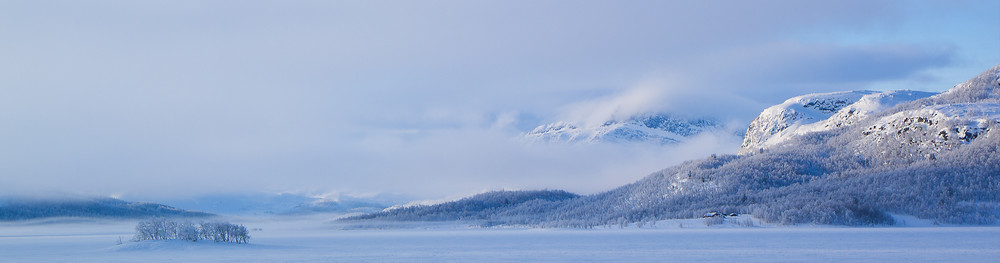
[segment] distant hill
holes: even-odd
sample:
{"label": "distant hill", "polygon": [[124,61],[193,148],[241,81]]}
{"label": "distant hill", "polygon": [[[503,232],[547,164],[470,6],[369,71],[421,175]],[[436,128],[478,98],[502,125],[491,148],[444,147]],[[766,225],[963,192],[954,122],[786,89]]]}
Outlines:
{"label": "distant hill", "polygon": [[395,203],[397,198],[393,197],[384,197],[362,198],[341,195],[335,198],[326,198],[303,194],[283,193],[278,194],[272,193],[245,193],[241,194],[220,194],[200,196],[186,199],[164,200],[163,203],[178,207],[221,214],[236,215],[297,215],[319,213],[351,213],[380,211],[390,206],[385,203]]}
{"label": "distant hill", "polygon": [[560,190],[535,190],[531,191],[495,191],[478,194],[455,201],[432,205],[408,206],[390,209],[386,211],[351,217],[347,220],[377,219],[382,220],[410,220],[433,221],[466,220],[482,220],[491,218],[495,215],[526,204],[530,206],[542,206],[581,197],[578,195]]}
{"label": "distant hill", "polygon": [[524,138],[532,142],[569,143],[637,143],[657,145],[666,145],[685,141],[689,138],[705,132],[720,131],[725,129],[719,121],[709,118],[687,118],[667,113],[657,113],[655,114],[641,114],[622,120],[610,120],[598,125],[588,125],[583,123],[564,121],[556,122],[539,126],[524,135]]}
{"label": "distant hill", "polygon": [[215,215],[208,213],[184,210],[160,204],[140,202],[130,202],[112,198],[53,198],[49,199],[8,197],[0,201],[0,221],[26,220],[55,217],[117,218],[177,217],[207,217]]}

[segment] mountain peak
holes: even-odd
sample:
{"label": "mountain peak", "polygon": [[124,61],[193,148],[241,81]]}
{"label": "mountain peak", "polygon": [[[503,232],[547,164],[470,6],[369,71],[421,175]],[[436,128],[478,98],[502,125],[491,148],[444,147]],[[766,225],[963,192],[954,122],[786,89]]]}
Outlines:
{"label": "mountain peak", "polygon": [[747,130],[740,151],[742,153],[750,152],[779,143],[789,136],[810,131],[817,130],[814,124],[828,119],[842,109],[856,103],[864,97],[879,92],[867,90],[851,91],[809,94],[791,98],[780,104],[767,108],[756,118],[752,121]]}
{"label": "mountain peak", "polygon": [[603,142],[618,143],[646,143],[662,145],[680,142],[706,131],[722,129],[720,122],[710,118],[687,118],[667,113],[648,113],[633,116],[623,120],[610,120],[598,125],[588,125],[576,122],[561,121],[538,126],[523,136],[533,142],[566,142],[599,143]]}

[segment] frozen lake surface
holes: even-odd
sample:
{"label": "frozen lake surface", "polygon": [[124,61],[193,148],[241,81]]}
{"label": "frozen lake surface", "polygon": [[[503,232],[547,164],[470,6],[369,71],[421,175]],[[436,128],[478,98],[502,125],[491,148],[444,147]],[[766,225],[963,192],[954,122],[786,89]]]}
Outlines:
{"label": "frozen lake surface", "polygon": [[1000,257],[1000,227],[888,227],[866,228],[828,227],[707,227],[691,220],[684,229],[678,224],[660,223],[658,228],[595,229],[591,230],[561,229],[474,229],[434,226],[426,229],[342,230],[340,226],[313,220],[233,222],[262,230],[252,232],[251,245],[241,245],[204,242],[163,241],[116,244],[119,237],[130,239],[135,222],[79,222],[34,224],[14,223],[0,224],[0,260],[4,262],[522,262],[683,262],[706,261],[766,262],[994,262]]}

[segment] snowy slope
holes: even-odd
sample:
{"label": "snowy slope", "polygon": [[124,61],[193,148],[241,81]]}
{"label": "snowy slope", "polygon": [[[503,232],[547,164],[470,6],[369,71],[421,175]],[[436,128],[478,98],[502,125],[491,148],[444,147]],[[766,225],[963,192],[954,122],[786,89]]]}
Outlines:
{"label": "snowy slope", "polygon": [[803,133],[808,130],[815,130],[814,124],[825,121],[842,109],[860,100],[863,96],[875,93],[874,91],[849,91],[843,92],[812,94],[800,96],[789,99],[782,103],[765,109],[759,116],[752,121],[748,128],[740,152],[752,152],[762,148],[782,142],[790,136]]}
{"label": "snowy slope", "polygon": [[907,162],[922,158],[934,159],[936,154],[943,151],[949,151],[968,143],[977,138],[988,133],[990,127],[998,127],[1000,123],[1000,103],[957,103],[933,105],[914,110],[903,111],[875,120],[873,124],[867,126],[861,133],[865,137],[853,143],[858,153],[868,156],[875,156],[890,161],[894,160]]}
{"label": "snowy slope", "polygon": [[867,116],[885,111],[901,104],[932,96],[937,93],[903,90],[882,92],[870,91],[853,91],[813,94],[798,96],[764,110],[748,127],[740,153],[749,153],[781,143],[792,137],[812,132],[823,131],[854,124]]}
{"label": "snowy slope", "polygon": [[859,91],[813,94],[796,97],[764,110],[748,127],[740,153],[752,153],[787,141],[791,138],[812,132],[824,131],[866,122],[867,128],[858,134],[871,137],[861,142],[857,142],[855,146],[865,146],[858,151],[865,152],[873,148],[881,149],[887,147],[886,142],[906,142],[892,150],[895,158],[907,158],[911,155],[926,155],[955,146],[958,138],[966,142],[984,132],[987,125],[996,121],[997,103],[1000,102],[1000,66],[997,66],[941,94],[904,90],[883,92]]}
{"label": "snowy slope", "polygon": [[722,129],[722,125],[717,121],[705,118],[684,118],[669,114],[644,114],[624,120],[618,120],[608,121],[598,126],[589,126],[581,123],[571,122],[557,122],[539,126],[523,136],[532,142],[573,142],[596,143],[602,142],[619,143],[634,143],[669,144],[683,141],[687,138],[704,132]]}
{"label": "snowy slope", "polygon": [[882,112],[901,104],[936,95],[938,93],[906,90],[898,90],[894,91],[888,91],[870,94],[864,96],[856,102],[842,109],[822,123],[823,130],[855,124],[860,120],[872,114]]}

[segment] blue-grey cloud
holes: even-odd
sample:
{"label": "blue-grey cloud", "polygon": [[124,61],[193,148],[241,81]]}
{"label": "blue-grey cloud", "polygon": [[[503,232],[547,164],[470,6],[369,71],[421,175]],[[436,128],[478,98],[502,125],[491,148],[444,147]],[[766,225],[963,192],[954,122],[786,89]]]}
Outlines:
{"label": "blue-grey cloud", "polygon": [[954,61],[955,53],[953,49],[938,47],[927,47],[893,44],[871,45],[790,44],[778,44],[776,45],[737,50],[729,55],[742,56],[739,60],[730,58],[731,63],[735,61],[744,67],[729,68],[743,77],[762,82],[781,83],[855,83],[906,78],[924,70],[947,66]]}
{"label": "blue-grey cloud", "polygon": [[[717,51],[713,54],[698,56],[670,70],[671,85],[663,87],[671,95],[664,99],[662,105],[674,109],[698,109],[716,115],[726,113],[732,107],[759,108],[782,101],[787,98],[803,94],[845,90],[878,89],[871,83],[926,77],[925,72],[946,67],[955,62],[957,54],[949,47],[887,44],[849,45],[842,44],[777,42],[758,46],[741,46]],[[716,100],[720,104],[729,106],[721,112],[712,110],[712,106],[700,102]],[[936,91],[950,86],[941,84]],[[751,116],[737,116],[744,119]],[[756,114],[752,109],[748,114]]]}

